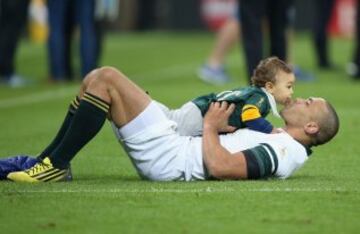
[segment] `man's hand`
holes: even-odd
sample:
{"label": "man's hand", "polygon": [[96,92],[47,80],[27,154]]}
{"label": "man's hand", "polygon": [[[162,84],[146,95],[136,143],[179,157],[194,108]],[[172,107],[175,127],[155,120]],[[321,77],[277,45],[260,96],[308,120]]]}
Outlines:
{"label": "man's hand", "polygon": [[216,102],[211,104],[204,118],[204,123],[202,144],[204,163],[210,175],[219,179],[247,179],[247,170],[245,157],[242,152],[231,153],[220,144],[219,132],[233,132],[236,128],[228,125],[228,119],[235,108],[234,104],[229,105],[225,102]]}
{"label": "man's hand", "polygon": [[209,108],[204,118],[204,129],[215,131],[218,133],[222,132],[226,133],[227,132],[232,132],[236,130],[236,128],[232,126],[228,125],[228,121],[229,117],[234,110],[235,108],[235,104],[232,104],[228,105],[228,103],[224,101],[222,102],[215,102],[211,103]]}

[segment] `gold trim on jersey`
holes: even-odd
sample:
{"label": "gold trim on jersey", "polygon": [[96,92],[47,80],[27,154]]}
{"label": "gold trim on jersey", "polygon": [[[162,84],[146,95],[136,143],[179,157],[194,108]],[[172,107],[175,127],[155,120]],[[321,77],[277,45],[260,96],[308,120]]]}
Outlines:
{"label": "gold trim on jersey", "polygon": [[260,111],[259,110],[257,106],[248,104],[243,107],[241,117],[243,122],[244,121],[248,121],[256,119],[261,117]]}

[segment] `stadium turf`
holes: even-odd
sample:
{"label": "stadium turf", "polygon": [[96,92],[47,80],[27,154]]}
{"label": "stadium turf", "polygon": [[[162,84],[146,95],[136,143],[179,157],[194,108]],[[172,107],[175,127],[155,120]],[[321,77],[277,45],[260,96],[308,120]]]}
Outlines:
{"label": "stadium turf", "polygon": [[[360,131],[360,82],[354,82],[345,75],[344,66],[350,59],[353,46],[349,39],[333,39],[331,54],[339,70],[329,71],[317,70],[308,34],[297,35],[291,46],[292,60],[304,69],[312,72],[317,78],[314,82],[297,82],[294,96],[322,96],[331,101],[337,109],[341,120],[341,127],[338,136],[328,145],[316,148],[308,163],[288,180],[249,181],[171,182],[152,182],[140,180],[126,155],[116,141],[108,123],[98,137],[82,150],[72,163],[74,182],[68,183],[38,184],[34,185],[0,182],[0,233],[236,233],[359,233],[360,227],[359,217],[360,209],[359,179],[360,147],[358,135]],[[150,93],[152,97],[172,107],[176,107],[199,94],[227,89],[246,84],[243,56],[239,48],[234,49],[228,58],[228,68],[233,78],[231,83],[221,87],[216,87],[204,84],[195,75],[197,67],[201,65],[213,42],[213,36],[209,34],[193,33],[146,33],[109,35],[104,45],[103,65],[110,65],[118,67]],[[67,107],[78,87],[78,83],[55,85],[46,83],[47,62],[45,46],[23,42],[18,53],[18,72],[32,79],[32,84],[25,88],[11,89],[0,85],[0,157],[24,153],[35,155],[47,144],[56,131],[63,118]],[[270,117],[271,121],[280,126],[280,121]]]}

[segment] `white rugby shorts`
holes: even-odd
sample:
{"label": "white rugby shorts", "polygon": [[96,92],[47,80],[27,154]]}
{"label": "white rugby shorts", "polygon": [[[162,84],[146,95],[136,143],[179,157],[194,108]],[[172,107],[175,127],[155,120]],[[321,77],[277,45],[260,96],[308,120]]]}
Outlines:
{"label": "white rugby shorts", "polygon": [[203,122],[203,118],[200,110],[192,101],[188,102],[183,105],[178,109],[170,109],[166,106],[156,101],[155,102],[163,111],[169,119],[177,123],[177,127],[176,131],[183,136],[197,136],[202,135]]}
{"label": "white rugby shorts", "polygon": [[113,129],[120,142],[129,156],[133,164],[142,178],[159,181],[185,180],[186,157],[180,152],[188,140],[186,137],[179,136],[176,132],[176,123],[168,119],[167,117],[155,101],[151,101],[144,111],[127,124],[119,128],[112,123]]}

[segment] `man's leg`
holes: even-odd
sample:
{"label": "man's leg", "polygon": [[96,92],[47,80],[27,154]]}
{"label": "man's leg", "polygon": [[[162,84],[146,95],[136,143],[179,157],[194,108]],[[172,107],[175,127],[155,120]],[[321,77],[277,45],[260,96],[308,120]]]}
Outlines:
{"label": "man's leg", "polygon": [[110,108],[109,115],[110,119],[119,127],[124,125],[133,119],[145,109],[151,100],[146,93],[123,74],[115,69],[109,67],[105,67],[92,72],[85,81],[79,94],[82,98],[78,109],[66,133],[60,143],[50,155],[43,160],[43,162],[37,164],[28,170],[21,172],[9,173],[8,178],[15,181],[34,182],[45,181],[57,181],[63,179],[66,175],[66,167],[79,150],[84,146],[99,132],[108,114]]}
{"label": "man's leg", "polygon": [[68,111],[62,124],[55,137],[52,141],[38,156],[38,158],[40,161],[51,154],[60,143],[69,128],[69,127],[78,108],[85,89],[89,82],[91,76],[97,72],[96,68],[95,70],[91,72],[85,77],[79,92],[77,96],[71,102]]}

